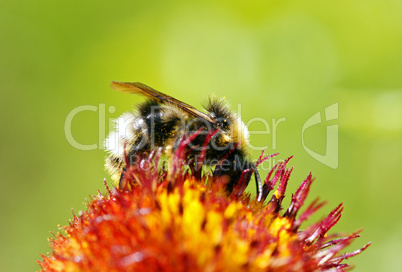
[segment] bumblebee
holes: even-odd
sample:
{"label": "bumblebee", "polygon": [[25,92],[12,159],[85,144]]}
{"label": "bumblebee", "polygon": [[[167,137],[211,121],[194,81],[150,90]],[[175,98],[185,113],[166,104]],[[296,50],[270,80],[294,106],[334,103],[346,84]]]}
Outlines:
{"label": "bumblebee", "polygon": [[111,86],[114,90],[131,94],[141,94],[147,97],[146,101],[138,105],[135,110],[125,113],[116,120],[116,131],[111,132],[105,143],[106,149],[110,154],[106,159],[105,165],[115,182],[121,187],[125,171],[127,167],[126,162],[133,164],[137,155],[149,152],[157,148],[162,148],[168,156],[176,149],[183,138],[195,132],[202,132],[192,141],[188,151],[190,157],[194,158],[201,153],[207,134],[213,131],[217,131],[207,145],[204,164],[215,167],[214,176],[224,176],[228,178],[226,189],[229,194],[237,184],[244,173],[250,174],[254,173],[257,191],[257,199],[260,200],[262,195],[262,183],[255,164],[251,162],[247,150],[249,134],[247,128],[240,118],[229,107],[224,100],[211,97],[203,104],[207,113],[202,112],[189,105],[170,96],[155,90],[144,84],[137,82],[117,82],[113,81]]}

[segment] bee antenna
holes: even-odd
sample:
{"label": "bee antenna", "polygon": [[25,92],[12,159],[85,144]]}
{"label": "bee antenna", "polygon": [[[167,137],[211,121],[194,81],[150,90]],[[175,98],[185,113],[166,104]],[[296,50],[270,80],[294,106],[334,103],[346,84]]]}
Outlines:
{"label": "bee antenna", "polygon": [[262,194],[263,188],[261,179],[257,168],[255,164],[253,163],[251,163],[251,169],[253,170],[255,178],[257,191],[257,202],[260,202],[262,198]]}

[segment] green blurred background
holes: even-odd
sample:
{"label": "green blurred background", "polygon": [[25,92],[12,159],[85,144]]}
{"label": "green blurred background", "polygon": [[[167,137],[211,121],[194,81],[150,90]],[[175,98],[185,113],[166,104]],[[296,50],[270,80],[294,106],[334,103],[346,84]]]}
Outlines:
{"label": "green blurred background", "polygon": [[[84,202],[88,196],[104,190],[102,178],[109,178],[103,169],[104,151],[99,148],[88,151],[79,150],[70,145],[66,138],[64,128],[67,115],[78,106],[105,107],[105,123],[99,124],[99,110],[79,112],[72,121],[72,132],[76,141],[83,144],[98,144],[109,125],[109,120],[118,116],[143,98],[114,92],[109,87],[110,81],[140,81],[198,107],[203,98],[212,93],[227,97],[235,110],[241,102],[243,120],[248,121],[257,116],[267,120],[286,118],[277,128],[276,135],[251,135],[251,143],[256,146],[269,145],[268,152],[280,152],[279,158],[295,155],[289,164],[295,166],[285,201],[287,206],[291,194],[311,170],[316,178],[308,202],[319,196],[329,202],[319,214],[318,219],[344,200],[346,207],[341,220],[334,230],[350,232],[364,227],[363,235],[349,247],[350,252],[370,241],[374,243],[366,252],[347,261],[356,265],[355,271],[395,271],[402,266],[401,176],[399,172],[402,161],[402,2],[398,0],[336,1],[233,1],[116,1],[0,1],[1,48],[0,53],[0,110],[2,124],[0,158],[1,181],[0,200],[0,271],[35,271],[40,268],[34,261],[49,250],[47,239],[52,231],[58,231],[57,224],[65,225],[72,216],[71,209],[78,211],[85,208]],[[303,125],[312,115],[335,103],[339,103],[339,119],[311,127],[305,134],[305,145],[317,152],[325,154],[326,124],[339,124],[339,168],[333,169],[312,158],[303,148],[301,134]],[[262,123],[255,122],[250,127],[254,130],[263,129]],[[257,157],[260,151],[253,151],[253,156]],[[111,106],[117,109],[109,112]]]}

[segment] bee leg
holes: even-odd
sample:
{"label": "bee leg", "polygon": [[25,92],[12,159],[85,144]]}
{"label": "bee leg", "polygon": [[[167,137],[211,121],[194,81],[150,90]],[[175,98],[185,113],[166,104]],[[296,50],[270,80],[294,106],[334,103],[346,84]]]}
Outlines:
{"label": "bee leg", "polygon": [[262,194],[263,188],[261,179],[258,171],[254,163],[251,163],[251,169],[253,170],[255,178],[256,183],[257,195],[257,201],[260,202],[262,198]]}
{"label": "bee leg", "polygon": [[125,170],[126,172],[126,168],[125,166],[122,170],[121,176],[120,176],[118,188],[124,190],[126,187],[126,181],[124,177],[125,177],[124,174]]}

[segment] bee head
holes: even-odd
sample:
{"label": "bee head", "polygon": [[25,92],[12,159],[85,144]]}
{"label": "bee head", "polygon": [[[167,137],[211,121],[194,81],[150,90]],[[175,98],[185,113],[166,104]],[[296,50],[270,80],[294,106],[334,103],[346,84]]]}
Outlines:
{"label": "bee head", "polygon": [[232,142],[232,143],[236,144],[240,142],[240,148],[244,148],[248,145],[249,141],[249,133],[246,125],[242,122],[241,118],[237,116],[234,112],[230,110],[229,106],[224,99],[219,99],[214,96],[208,99],[204,105],[210,116],[216,121],[216,125],[221,131],[217,136],[217,140],[218,144],[223,146],[228,144]]}

